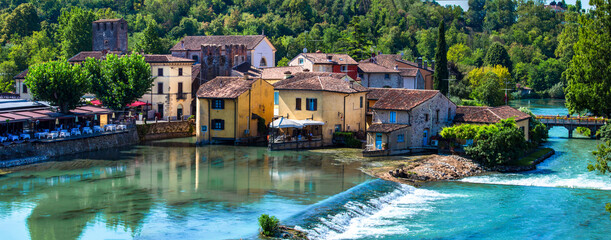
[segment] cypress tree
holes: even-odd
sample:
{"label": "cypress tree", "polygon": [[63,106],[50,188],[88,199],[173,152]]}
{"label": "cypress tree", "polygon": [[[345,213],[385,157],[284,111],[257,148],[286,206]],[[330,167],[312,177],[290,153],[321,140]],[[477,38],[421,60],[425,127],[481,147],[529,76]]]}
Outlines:
{"label": "cypress tree", "polygon": [[435,68],[434,81],[434,88],[440,91],[442,94],[447,95],[448,91],[448,82],[449,74],[448,70],[447,53],[447,47],[445,37],[445,25],[443,21],[441,21],[439,27],[438,39],[436,52],[435,59],[436,64]]}

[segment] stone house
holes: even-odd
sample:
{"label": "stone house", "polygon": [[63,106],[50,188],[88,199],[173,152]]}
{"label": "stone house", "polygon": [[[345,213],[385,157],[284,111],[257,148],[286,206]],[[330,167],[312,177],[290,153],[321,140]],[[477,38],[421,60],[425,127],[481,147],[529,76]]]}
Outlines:
{"label": "stone house", "polygon": [[531,116],[512,107],[505,105],[507,106],[491,107],[463,106],[456,107],[456,116],[454,120],[454,124],[470,124],[485,125],[494,124],[506,119],[513,118],[516,122],[517,127],[524,133],[524,138],[528,141],[530,136],[528,135]]}
{"label": "stone house", "polygon": [[216,45],[218,46],[233,45],[237,46],[242,45],[246,47],[246,52],[244,56],[240,56],[239,62],[250,62],[253,67],[260,68],[275,67],[275,55],[276,49],[266,36],[262,35],[233,35],[229,36],[221,35],[216,36],[186,36],[170,49],[172,55],[178,57],[193,59],[197,65],[199,64],[204,56],[202,52],[202,45]]}
{"label": "stone house", "polygon": [[254,80],[250,80],[238,77],[219,77],[207,82],[200,87],[197,92],[196,134],[198,143],[208,143],[227,142],[246,141],[251,138],[264,136],[266,134],[265,127],[272,121],[273,115],[273,96],[274,90],[272,85],[261,79]]}
{"label": "stone house", "polygon": [[123,53],[127,53],[128,49],[128,24],[124,19],[120,18],[121,19],[102,19],[92,22],[92,51],[118,51]]}
{"label": "stone house", "polygon": [[317,52],[315,53],[302,53],[298,55],[289,62],[288,66],[299,66],[312,72],[342,73],[346,74],[354,80],[358,79],[357,78],[358,72],[358,63],[347,54],[330,54]]}
{"label": "stone house", "polygon": [[373,63],[369,62],[360,62],[358,65],[358,77],[357,81],[360,81],[363,86],[370,88],[370,87],[379,88],[403,88],[404,84],[399,70],[394,68],[387,68],[383,66]]}
{"label": "stone house", "polygon": [[[430,68],[426,62],[423,65],[422,59],[419,57],[416,63],[402,59],[402,55],[390,54],[379,54],[360,62],[370,62],[389,68],[395,68],[402,71],[401,75],[404,79],[404,88],[412,89],[427,89],[432,90],[433,88],[434,62],[431,62]],[[415,88],[411,87],[415,85]]]}
{"label": "stone house", "polygon": [[262,71],[261,78],[271,84],[273,84],[289,77],[296,73],[302,72],[305,70],[300,66],[288,66],[284,67],[275,67],[262,69]]}
{"label": "stone house", "polygon": [[357,132],[366,130],[365,115],[365,101],[367,90],[368,89],[353,81],[347,81],[348,77],[343,74],[329,74],[329,76],[312,76],[309,74],[323,74],[321,73],[296,73],[295,76],[285,79],[274,84],[276,92],[275,104],[278,106],[278,115],[291,120],[310,120],[324,122],[320,130],[314,129],[322,133],[322,145],[327,146],[332,145],[333,133],[343,131]]}
{"label": "stone house", "polygon": [[456,105],[437,90],[380,89],[374,93],[379,95],[379,99],[370,107],[373,116],[372,123],[367,130],[367,148],[364,152],[369,155],[390,155],[421,151],[428,148],[436,148],[435,142],[430,139],[438,134],[442,128],[451,124],[456,113]]}

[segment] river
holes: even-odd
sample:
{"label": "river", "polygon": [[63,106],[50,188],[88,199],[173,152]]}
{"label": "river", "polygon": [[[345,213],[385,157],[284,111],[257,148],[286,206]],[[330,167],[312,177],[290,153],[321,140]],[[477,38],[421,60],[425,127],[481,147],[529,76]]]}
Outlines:
{"label": "river", "polygon": [[[466,178],[460,181],[429,183],[419,188],[370,178],[359,171],[358,151],[346,149],[288,152],[268,152],[265,148],[222,146],[194,147],[191,138],[160,141],[134,147],[76,155],[45,163],[11,169],[15,172],[0,178],[0,229],[2,239],[221,239],[256,238],[257,218],[262,213],[275,215],[284,223],[296,225],[317,239],[607,239],[611,234],[611,222],[603,204],[611,201],[611,178],[586,171],[587,162],[593,159],[590,153],[598,142],[583,138],[568,139],[566,129],[552,128],[547,146],[554,148],[557,154],[544,162],[534,171],[515,174],[497,174]],[[561,101],[547,100],[513,101],[513,106],[528,106],[537,114],[567,114]]]}

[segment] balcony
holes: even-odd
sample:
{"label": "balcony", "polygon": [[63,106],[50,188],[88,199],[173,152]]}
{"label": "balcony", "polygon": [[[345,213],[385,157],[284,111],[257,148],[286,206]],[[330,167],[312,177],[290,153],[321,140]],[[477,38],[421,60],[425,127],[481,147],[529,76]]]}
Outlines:
{"label": "balcony", "polygon": [[179,100],[183,100],[187,98],[187,93],[177,93],[176,95],[176,99]]}

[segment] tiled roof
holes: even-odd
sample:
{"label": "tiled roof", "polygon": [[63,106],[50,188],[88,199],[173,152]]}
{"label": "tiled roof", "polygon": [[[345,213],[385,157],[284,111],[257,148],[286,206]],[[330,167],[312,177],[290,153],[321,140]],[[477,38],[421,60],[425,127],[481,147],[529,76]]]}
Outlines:
{"label": "tiled roof", "polygon": [[217,77],[213,79],[200,86],[197,92],[197,98],[220,98],[231,99],[236,98],[251,88],[251,84],[255,82],[252,80],[245,80],[240,77]]}
{"label": "tiled roof", "polygon": [[125,20],[121,18],[116,18],[118,19],[102,19],[92,22],[95,23],[110,22],[116,22],[124,20],[123,21]]}
{"label": "tiled roof", "polygon": [[382,97],[388,92],[389,88],[369,88],[369,91],[367,95],[367,98],[371,100],[378,100]]}
{"label": "tiled roof", "polygon": [[233,68],[233,75],[242,77],[247,76],[251,79],[260,78],[261,76],[261,70],[253,67],[249,62],[245,62]]}
{"label": "tiled roof", "polygon": [[280,90],[301,90],[324,91],[346,93],[366,92],[368,88],[362,87],[359,83],[351,82],[341,79],[334,77],[317,76],[303,79],[296,77],[282,80],[274,84],[275,89]]}
{"label": "tiled roof", "polygon": [[262,71],[261,78],[267,80],[284,79],[285,75],[285,72],[289,71],[292,75],[298,72],[303,72],[303,68],[299,66],[288,66],[286,67],[280,67],[264,68]]}
{"label": "tiled roof", "polygon": [[367,62],[360,62],[358,65],[359,72],[370,73],[399,73],[400,71],[393,68],[384,67],[384,66],[373,63]]}
{"label": "tiled roof", "polygon": [[[315,64],[338,64],[357,65],[358,63],[352,58],[347,54],[337,54],[317,53],[302,53],[296,57],[302,56],[307,59],[311,61]],[[329,61],[329,56],[331,59],[331,61]]]}
{"label": "tiled roof", "polygon": [[[201,50],[201,44],[220,45],[245,45],[247,49],[251,50],[255,48],[265,37],[264,35],[213,35],[211,36],[187,36],[185,37],[170,49],[170,51],[174,51],[187,50],[196,51]],[[184,48],[182,45],[184,41]]]}
{"label": "tiled roof", "polygon": [[83,62],[88,58],[94,58],[99,60],[104,59],[107,54],[109,54],[122,55],[123,53],[119,51],[109,51],[105,53],[102,51],[82,51],[77,54],[69,59],[67,60],[70,62]]}
{"label": "tiled roof", "polygon": [[491,107],[462,106],[458,106],[456,110],[456,115],[454,121],[464,123],[485,123],[490,124],[499,122],[502,119],[514,118],[517,122],[523,120],[530,118],[531,116],[514,108],[509,106]]}
{"label": "tiled roof", "polygon": [[27,69],[21,72],[13,78],[16,79],[25,79],[28,73],[29,69]]}
{"label": "tiled roof", "polygon": [[367,130],[367,132],[382,133],[388,133],[402,129],[409,127],[409,125],[399,124],[376,123],[373,123]]}
{"label": "tiled roof", "polygon": [[169,62],[176,63],[191,63],[195,62],[194,60],[186,58],[177,57],[167,54],[162,55],[158,54],[145,54],[145,61],[149,63],[171,63]]}
{"label": "tiled roof", "polygon": [[[406,64],[414,68],[418,68],[418,67],[417,63],[402,59],[401,55],[395,54],[379,54],[373,58],[367,59],[360,62],[374,62],[380,65],[384,66],[388,68],[394,68],[394,67],[398,62]],[[425,71],[431,72],[432,74],[433,70],[431,69],[419,68]]]}
{"label": "tiled roof", "polygon": [[384,90],[387,92],[371,107],[372,109],[391,110],[399,110],[408,111],[432,98],[440,92],[436,90],[424,90],[402,89],[391,89],[389,88]]}
{"label": "tiled roof", "polygon": [[400,69],[400,75],[403,77],[416,77],[419,70],[418,68],[411,68],[409,69]]}

